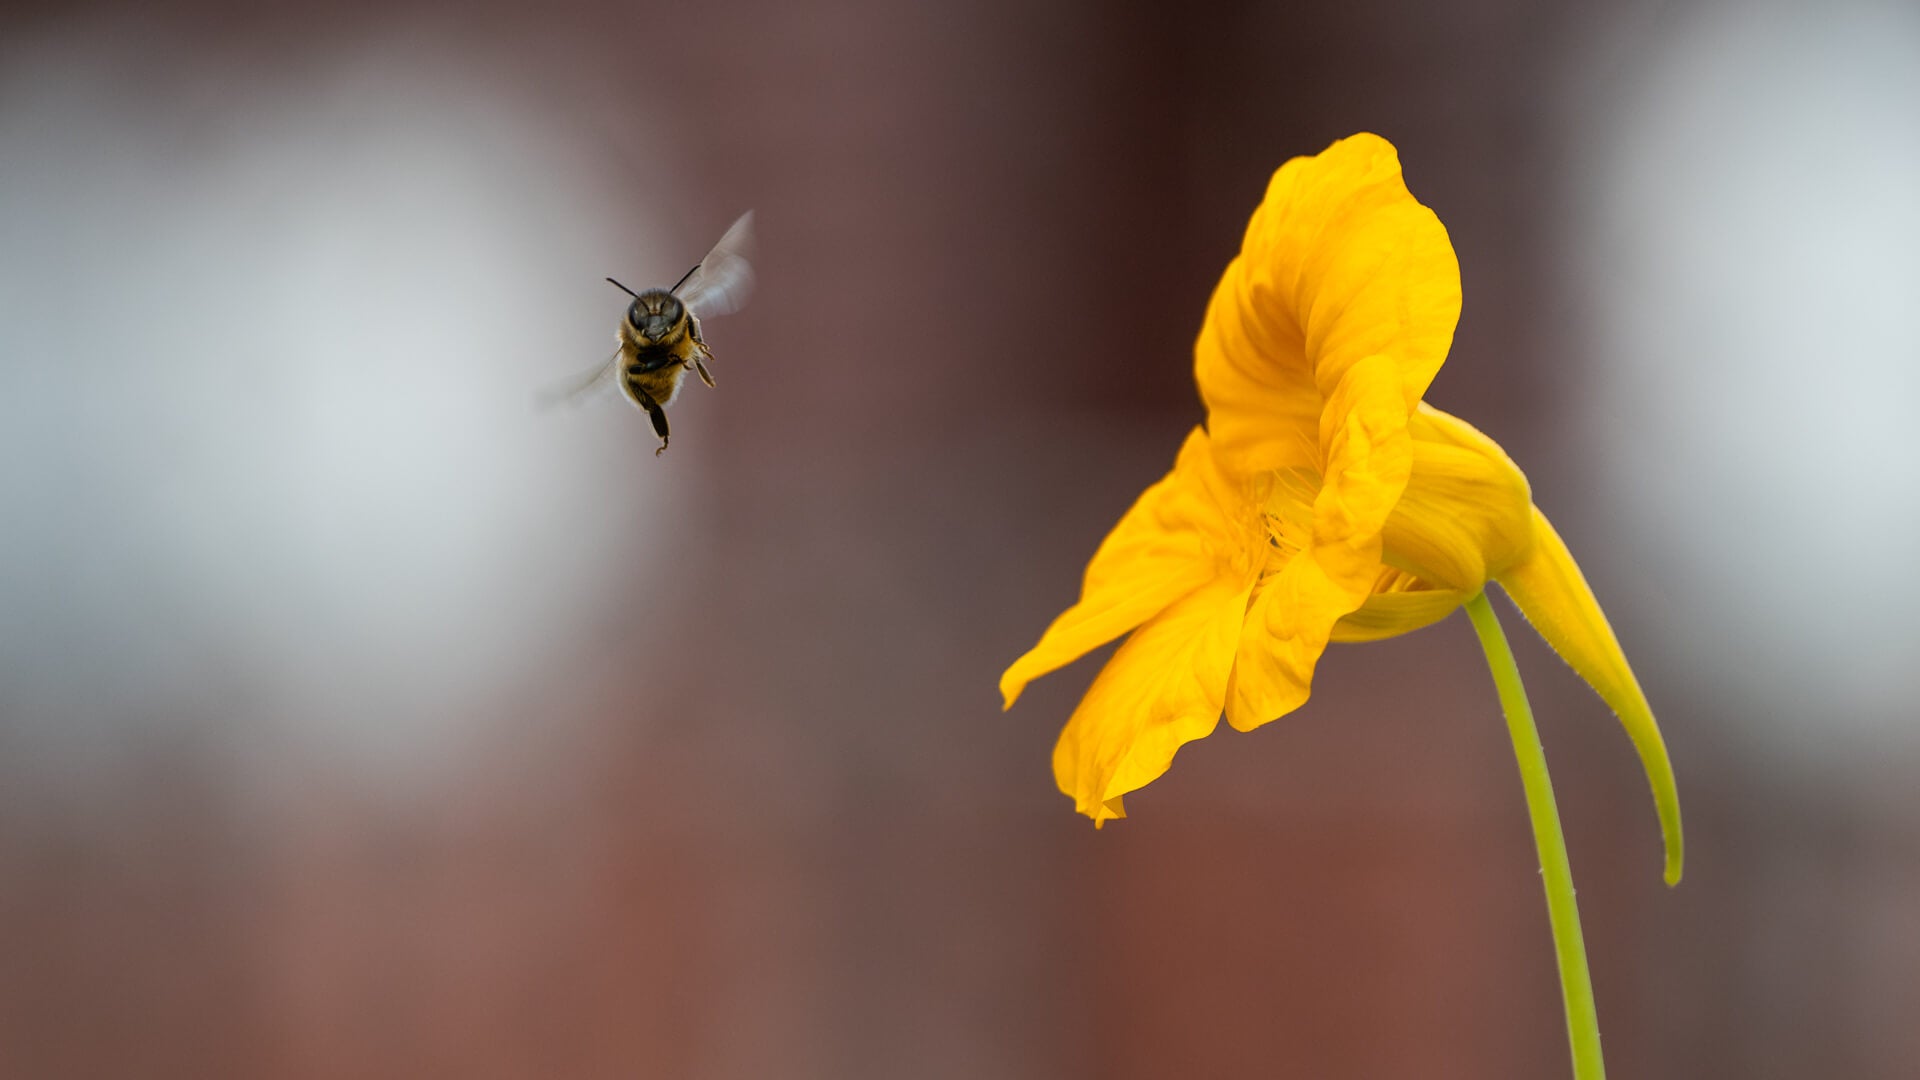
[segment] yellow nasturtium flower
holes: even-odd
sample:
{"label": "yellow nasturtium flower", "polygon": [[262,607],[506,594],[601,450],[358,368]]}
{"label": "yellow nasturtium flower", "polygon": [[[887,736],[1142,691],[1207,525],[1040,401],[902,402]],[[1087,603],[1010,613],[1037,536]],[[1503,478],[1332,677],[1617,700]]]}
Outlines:
{"label": "yellow nasturtium flower", "polygon": [[1382,138],[1362,133],[1278,169],[1213,297],[1195,349],[1195,377],[1208,411],[1206,426],[1190,432],[1170,474],[1146,491],[1101,545],[1087,568],[1081,596],[1000,679],[1008,708],[1028,682],[1127,634],[1066,725],[1053,757],[1057,783],[1096,824],[1124,815],[1122,797],[1165,773],[1180,745],[1212,733],[1222,712],[1242,732],[1278,718],[1307,701],[1316,662],[1329,643],[1374,641],[1430,625],[1497,580],[1547,641],[1617,713],[1648,774],[1666,843],[1668,881],[1679,878],[1682,842],[1673,774],[1655,720],[1610,627],[1564,543],[1535,505],[1526,478],[1496,443],[1466,423],[1421,401],[1450,347],[1462,299],[1457,261],[1443,225],[1405,187],[1395,149]]}

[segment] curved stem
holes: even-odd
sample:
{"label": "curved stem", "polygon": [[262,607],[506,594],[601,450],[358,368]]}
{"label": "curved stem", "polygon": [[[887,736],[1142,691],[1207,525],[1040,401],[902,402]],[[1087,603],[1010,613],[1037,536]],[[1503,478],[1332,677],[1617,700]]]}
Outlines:
{"label": "curved stem", "polygon": [[1487,658],[1515,750],[1540,862],[1560,977],[1575,1080],[1603,1080],[1604,1071],[1597,1016],[1568,857],[1543,750],[1515,661],[1490,603],[1482,591],[1464,604]]}

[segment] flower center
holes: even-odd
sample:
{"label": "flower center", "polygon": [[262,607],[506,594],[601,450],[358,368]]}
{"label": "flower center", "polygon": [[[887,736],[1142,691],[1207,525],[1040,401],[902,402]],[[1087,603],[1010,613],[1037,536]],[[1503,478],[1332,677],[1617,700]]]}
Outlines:
{"label": "flower center", "polygon": [[1275,573],[1312,544],[1314,505],[1323,482],[1319,470],[1302,467],[1291,467],[1270,473],[1270,485],[1262,505],[1268,548],[1264,572]]}

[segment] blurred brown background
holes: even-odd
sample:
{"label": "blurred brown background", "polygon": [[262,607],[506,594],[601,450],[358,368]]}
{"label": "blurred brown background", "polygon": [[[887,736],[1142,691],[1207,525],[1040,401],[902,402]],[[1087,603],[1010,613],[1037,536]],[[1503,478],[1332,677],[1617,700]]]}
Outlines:
{"label": "blurred brown background", "polygon": [[[1045,680],[1003,716],[994,680],[1075,594],[1084,558],[1201,415],[1186,366],[1201,310],[1273,168],[1357,129],[1386,134],[1459,249],[1467,301],[1453,356],[1430,396],[1504,442],[1582,560],[1666,726],[1688,820],[1688,880],[1669,893],[1639,767],[1603,706],[1511,618],[1560,787],[1611,1063],[1619,1077],[1909,1077],[1920,1054],[1920,820],[1912,578],[1897,561],[1916,525],[1912,297],[1920,294],[1920,16],[1900,6],[1414,4],[842,3],[12,9],[0,27],[0,1075],[28,1077],[1531,1077],[1565,1075],[1564,1033],[1525,811],[1491,689],[1464,621],[1328,656],[1309,707],[1250,736],[1221,729],[1098,834],[1053,790],[1048,751],[1095,662]],[[668,284],[747,206],[761,223],[761,290],[744,313],[709,324],[720,389],[687,388],[665,457],[630,408],[536,414],[532,390],[603,358],[625,301],[599,278]]]}

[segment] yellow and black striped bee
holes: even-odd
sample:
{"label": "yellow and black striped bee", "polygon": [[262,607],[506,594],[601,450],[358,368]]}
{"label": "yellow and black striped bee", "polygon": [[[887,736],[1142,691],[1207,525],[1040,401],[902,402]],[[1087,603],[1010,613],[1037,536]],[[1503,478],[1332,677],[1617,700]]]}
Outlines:
{"label": "yellow and black striped bee", "polygon": [[554,401],[576,401],[616,384],[632,403],[646,413],[662,442],[655,455],[665,451],[670,437],[665,408],[675,399],[687,370],[692,368],[709,388],[716,385],[707,364],[714,358],[701,332],[701,317],[730,313],[743,305],[753,286],[753,273],[748,257],[752,236],[752,212],[748,211],[729,228],[712,250],[671,288],[635,292],[610,277],[606,279],[633,298],[618,331],[618,348],[606,362],[547,396]]}

